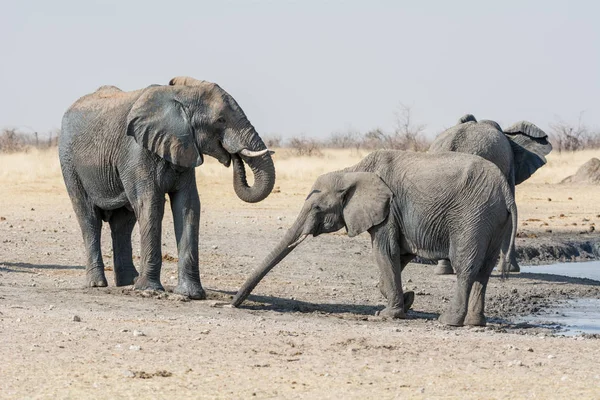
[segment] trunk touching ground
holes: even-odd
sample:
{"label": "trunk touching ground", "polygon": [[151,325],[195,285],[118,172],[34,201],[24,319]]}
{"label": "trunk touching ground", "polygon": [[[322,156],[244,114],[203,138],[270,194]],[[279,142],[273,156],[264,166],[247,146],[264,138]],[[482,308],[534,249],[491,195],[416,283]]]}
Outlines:
{"label": "trunk touching ground", "polygon": [[[254,203],[264,200],[271,192],[275,183],[275,170],[271,154],[267,153],[257,157],[253,157],[241,156],[237,154],[232,155],[233,167],[234,174],[233,177],[233,184],[236,195],[242,200],[249,203]],[[250,187],[247,182],[246,173],[244,162],[248,165],[252,171],[254,176],[254,184]]]}
{"label": "trunk touching ground", "polygon": [[302,213],[288,230],[285,235],[276,247],[265,258],[261,264],[246,281],[235,296],[232,302],[233,307],[238,307],[249,295],[267,273],[273,268],[291,252],[306,236],[302,234],[304,226],[305,218],[306,214]]}

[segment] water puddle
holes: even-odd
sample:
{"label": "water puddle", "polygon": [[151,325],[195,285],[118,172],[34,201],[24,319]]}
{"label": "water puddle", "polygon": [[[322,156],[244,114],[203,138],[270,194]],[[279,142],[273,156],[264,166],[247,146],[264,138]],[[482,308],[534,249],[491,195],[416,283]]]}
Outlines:
{"label": "water puddle", "polygon": [[521,266],[521,272],[526,273],[547,274],[558,275],[577,278],[585,278],[600,281],[600,261],[591,261],[593,262],[570,263],[562,263],[550,265],[530,266]]}
{"label": "water puddle", "polygon": [[528,316],[521,318],[518,322],[524,322],[555,330],[557,335],[572,336],[576,336],[584,333],[591,334],[600,334],[600,299],[577,299],[567,301],[555,308],[546,312],[543,312],[538,315]]}
{"label": "water puddle", "polygon": [[[593,334],[600,334],[600,299],[590,298],[592,299],[577,299],[565,301],[555,308],[542,313],[521,318],[519,322],[525,322],[549,328],[557,331],[558,335],[573,336],[580,335],[584,333]],[[600,261],[576,263],[568,263],[540,266],[529,266],[521,267],[522,273],[558,275],[569,277],[595,280],[600,282]]]}

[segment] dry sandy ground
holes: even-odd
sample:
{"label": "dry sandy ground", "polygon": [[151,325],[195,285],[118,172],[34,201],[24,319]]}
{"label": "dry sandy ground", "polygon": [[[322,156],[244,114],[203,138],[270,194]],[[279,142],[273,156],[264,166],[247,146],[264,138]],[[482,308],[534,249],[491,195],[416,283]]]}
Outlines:
{"label": "dry sandy ground", "polygon": [[[373,316],[384,304],[376,285],[378,278],[367,234],[351,239],[340,233],[309,239],[264,279],[241,310],[223,306],[293,220],[316,175],[355,163],[362,155],[345,151],[328,151],[322,158],[300,159],[281,151],[276,156],[279,189],[263,202],[253,205],[240,202],[231,189],[230,171],[212,162],[197,169],[202,200],[201,277],[211,299],[191,302],[169,293],[137,293],[128,288],[83,289],[83,244],[62,180],[54,152],[0,156],[0,398],[497,398],[600,398],[600,344],[597,338],[557,338],[548,330],[512,322],[516,316],[549,306],[569,297],[600,297],[599,282],[523,273],[503,282],[495,276],[489,285],[487,314],[491,321],[486,328],[447,328],[435,321],[451,296],[455,277],[433,275],[431,266],[412,264],[405,269],[404,284],[418,294],[408,320],[384,320]],[[556,185],[596,153],[552,154],[548,166],[517,190],[523,245],[533,235],[551,239],[555,236],[594,239],[597,232],[581,235],[600,220],[599,187]],[[175,244],[170,215],[164,220],[162,281],[169,290],[176,282]],[[108,277],[112,285],[110,232],[104,228],[103,245]],[[136,233],[133,249],[140,249]]]}

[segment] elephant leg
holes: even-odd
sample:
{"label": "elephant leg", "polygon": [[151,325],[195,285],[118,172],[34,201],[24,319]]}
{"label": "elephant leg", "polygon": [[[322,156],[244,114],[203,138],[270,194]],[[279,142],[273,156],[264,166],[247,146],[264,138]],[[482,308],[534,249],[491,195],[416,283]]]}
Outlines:
{"label": "elephant leg", "polygon": [[200,214],[200,202],[194,181],[193,185],[188,184],[185,190],[180,191],[170,194],[171,206],[174,222],[175,233],[178,251],[178,284],[174,290],[175,293],[187,296],[193,299],[197,299],[201,300],[206,298],[206,294],[201,284],[199,270],[198,245]]}
{"label": "elephant leg", "polygon": [[164,195],[155,195],[149,198],[140,199],[135,205],[133,205],[139,225],[141,245],[141,249],[140,253],[141,257],[141,270],[140,275],[134,284],[134,289],[143,290],[164,290],[160,280],[160,275],[162,263],[161,243],[162,223],[165,199]]}
{"label": "elephant leg", "polygon": [[445,275],[454,274],[454,270],[449,260],[443,259],[442,260],[438,260],[438,263],[433,272],[437,275]]}
{"label": "elephant leg", "polygon": [[516,251],[514,243],[512,245],[512,251],[510,261],[510,267],[509,271],[512,272],[520,272],[520,267],[517,260],[516,255]]}
{"label": "elephant leg", "polygon": [[72,202],[73,208],[79,223],[83,238],[86,252],[86,287],[107,287],[107,282],[104,271],[104,265],[101,252],[101,232],[102,224],[101,211],[92,203],[72,168],[66,167],[62,169],[67,190]]}
{"label": "elephant leg", "polygon": [[455,294],[447,310],[440,316],[439,321],[447,325],[456,326],[462,326],[467,313],[470,293],[476,277],[485,260],[484,253],[476,250],[474,255],[472,248],[478,249],[478,238],[472,238],[472,240],[464,239],[460,245],[463,250],[454,255],[450,259],[456,270],[457,278],[455,290]]}
{"label": "elephant leg", "polygon": [[135,213],[123,207],[116,210],[112,211],[109,221],[111,232],[113,248],[114,272],[116,286],[121,286],[132,285],[138,274],[133,263],[132,256],[132,244],[131,242],[132,232],[136,222]]}
{"label": "elephant leg", "polygon": [[465,325],[480,326],[486,326],[486,318],[484,313],[485,307],[485,295],[488,281],[495,264],[495,260],[493,257],[484,264],[478,274],[477,274],[470,293],[469,299],[468,312],[464,322]]}
{"label": "elephant leg", "polygon": [[[403,293],[404,303],[404,311],[407,312],[411,307],[415,299],[415,295],[414,291],[408,291]],[[387,299],[388,294],[386,290],[386,286],[384,282],[383,276],[384,275],[380,274],[378,286],[383,297]],[[401,261],[401,265],[400,266],[402,272],[404,268],[414,257],[412,256],[409,257],[405,256],[400,256],[407,258],[405,262]]]}
{"label": "elephant leg", "polygon": [[[385,308],[378,313],[377,315],[394,318],[405,318],[407,309],[405,306],[403,289],[402,288],[401,273],[403,268],[414,256],[401,256],[398,246],[390,235],[388,226],[382,226],[372,232],[371,231],[373,250],[376,262],[380,270],[381,277],[380,278],[381,290],[387,300],[387,304]],[[411,304],[414,299],[414,293],[408,297]]]}
{"label": "elephant leg", "polygon": [[72,197],[74,209],[78,219],[82,233],[86,250],[86,287],[107,287],[107,282],[104,271],[104,264],[101,251],[101,234],[102,224],[101,211],[87,200],[87,195],[83,194]]}

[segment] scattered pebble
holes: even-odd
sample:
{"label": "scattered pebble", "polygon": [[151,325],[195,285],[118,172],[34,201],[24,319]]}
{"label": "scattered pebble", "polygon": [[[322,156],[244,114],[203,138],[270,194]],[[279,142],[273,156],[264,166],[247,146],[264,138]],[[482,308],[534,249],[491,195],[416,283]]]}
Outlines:
{"label": "scattered pebble", "polygon": [[553,355],[548,355],[547,358],[549,359],[553,359],[556,357]]}
{"label": "scattered pebble", "polygon": [[133,332],[133,336],[139,337],[142,336],[146,336],[144,332],[138,330],[134,330]]}
{"label": "scattered pebble", "polygon": [[136,351],[140,351],[141,349],[141,347],[137,345],[131,345],[129,348],[129,350]]}
{"label": "scattered pebble", "polygon": [[212,248],[214,250],[218,249],[218,246],[217,245],[213,245]]}
{"label": "scattered pebble", "polygon": [[77,315],[75,315],[72,317],[72,321],[77,322],[81,322],[81,318]]}
{"label": "scattered pebble", "polygon": [[129,370],[124,370],[123,373],[124,376],[128,378],[134,378],[135,376],[134,372],[133,372]]}

